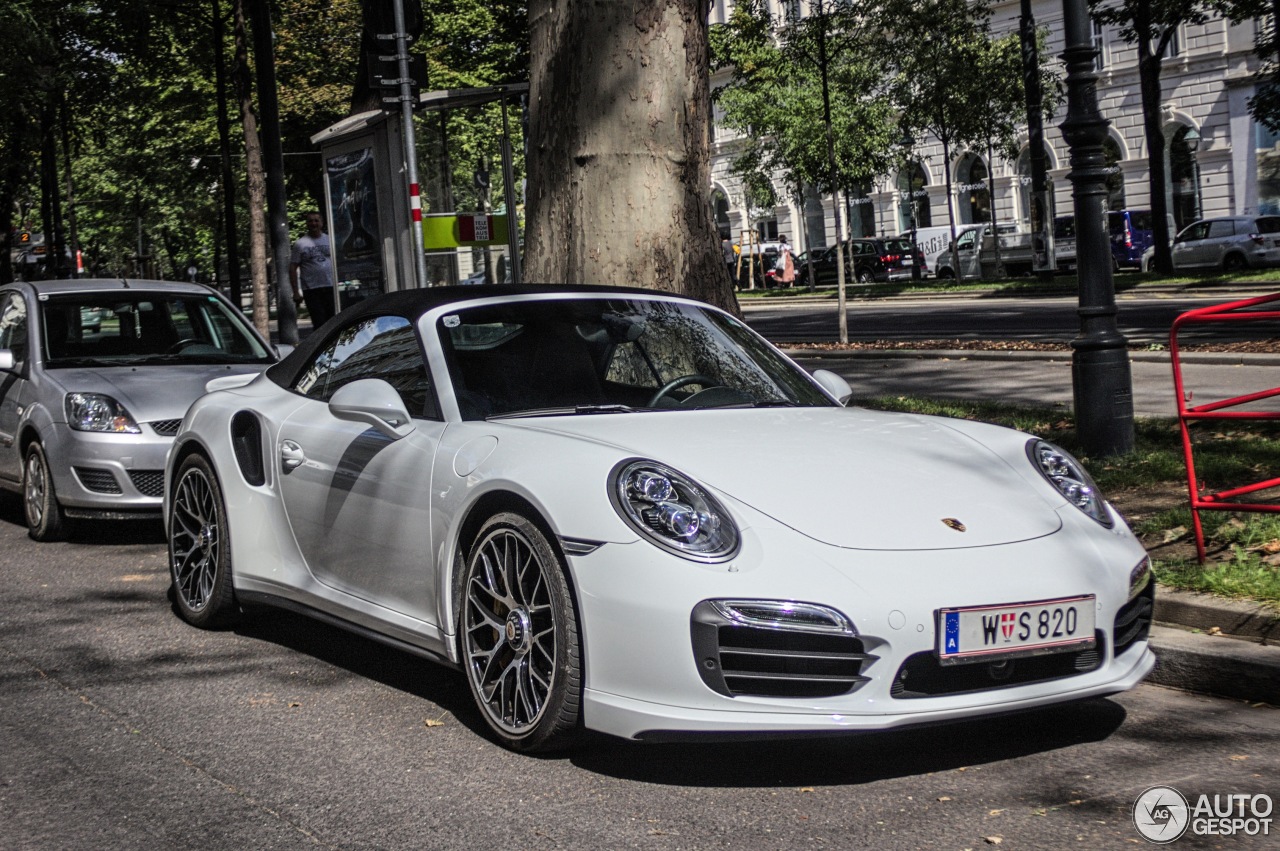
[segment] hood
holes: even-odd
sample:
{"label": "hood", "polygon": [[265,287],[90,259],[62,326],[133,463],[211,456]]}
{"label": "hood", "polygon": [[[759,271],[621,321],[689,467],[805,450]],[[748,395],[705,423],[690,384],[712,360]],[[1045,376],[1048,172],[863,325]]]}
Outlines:
{"label": "hood", "polygon": [[[991,449],[930,417],[875,412],[858,409],[800,409],[734,410],[512,419],[503,423],[606,443],[629,455],[660,461],[814,539],[843,548],[890,550],[923,550],[979,547],[1022,541],[1053,534],[1062,526],[1049,489],[1038,489]],[[1022,455],[1011,463],[1030,464]]]}
{"label": "hood", "polygon": [[[259,373],[269,365],[222,364],[218,365],[172,365],[162,366],[59,369],[46,373],[67,392],[92,392],[110,395],[123,405],[138,423],[182,418],[192,403],[206,392],[206,383],[212,379],[234,375]],[[63,411],[59,403],[55,417],[61,420]]]}

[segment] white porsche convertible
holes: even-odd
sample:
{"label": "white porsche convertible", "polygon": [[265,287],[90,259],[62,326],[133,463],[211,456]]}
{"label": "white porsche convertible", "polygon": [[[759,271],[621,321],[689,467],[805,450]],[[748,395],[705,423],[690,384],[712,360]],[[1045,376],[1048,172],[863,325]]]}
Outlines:
{"label": "white porsche convertible", "polygon": [[830,372],[808,374],[733,316],[697,302],[646,291],[583,287],[492,287],[403,291],[361,301],[259,377],[222,379],[188,411],[167,459],[165,510],[175,604],[182,618],[201,628],[226,624],[246,606],[271,605],[305,613],[463,670],[481,714],[504,745],[527,751],[563,748],[582,727],[628,738],[665,739],[713,734],[862,731],[968,718],[1121,692],[1136,685],[1154,666],[1147,640],[1154,590],[1146,552],[1073,457],[1035,437],[986,424],[843,407],[850,385]]}

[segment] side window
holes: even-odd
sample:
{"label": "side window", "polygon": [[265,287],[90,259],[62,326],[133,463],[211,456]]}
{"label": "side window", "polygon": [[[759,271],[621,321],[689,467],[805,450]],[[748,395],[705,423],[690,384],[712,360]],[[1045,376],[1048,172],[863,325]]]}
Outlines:
{"label": "side window", "polygon": [[1208,238],[1220,238],[1233,236],[1236,232],[1233,220],[1219,220],[1209,223]]}
{"label": "side window", "polygon": [[976,239],[976,231],[970,230],[963,233],[957,240],[957,246],[959,250],[972,250]]}
{"label": "side window", "polygon": [[20,294],[12,293],[7,296],[0,310],[0,348],[11,350],[16,364],[26,360],[28,348],[27,333],[27,318],[25,302]]}
{"label": "side window", "polygon": [[363,378],[382,378],[397,390],[412,416],[436,419],[439,415],[413,324],[401,316],[379,316],[339,331],[331,344],[317,353],[310,364],[299,376],[292,389],[310,398],[326,402],[344,385]]}
{"label": "side window", "polygon": [[1204,239],[1208,229],[1208,222],[1202,222],[1188,227],[1182,234],[1181,241],[1195,241]]}

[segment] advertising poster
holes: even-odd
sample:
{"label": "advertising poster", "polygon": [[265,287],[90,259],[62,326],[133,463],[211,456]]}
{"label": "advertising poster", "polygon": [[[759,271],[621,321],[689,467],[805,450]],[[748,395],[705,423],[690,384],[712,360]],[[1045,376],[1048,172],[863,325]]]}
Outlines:
{"label": "advertising poster", "polygon": [[331,239],[341,308],[385,290],[385,279],[379,230],[377,194],[372,147],[328,157],[326,172],[329,184]]}

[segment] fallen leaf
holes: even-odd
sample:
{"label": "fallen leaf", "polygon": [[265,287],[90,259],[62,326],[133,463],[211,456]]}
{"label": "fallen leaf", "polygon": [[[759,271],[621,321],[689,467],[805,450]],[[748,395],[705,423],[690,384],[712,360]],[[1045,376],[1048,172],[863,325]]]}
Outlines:
{"label": "fallen leaf", "polygon": [[944,802],[951,801],[951,797],[947,796],[941,796],[936,799],[940,802]]}
{"label": "fallen leaf", "polygon": [[993,845],[998,845],[1002,843],[1003,839],[999,836],[990,836],[988,837],[984,837],[984,841],[988,844]]}
{"label": "fallen leaf", "polygon": [[805,793],[811,793],[815,791],[814,787],[801,787],[798,792]]}
{"label": "fallen leaf", "polygon": [[1000,814],[1005,811],[1002,809],[993,809],[988,812],[988,816],[995,816]]}
{"label": "fallen leaf", "polygon": [[1165,530],[1163,537],[1163,543],[1170,543],[1178,540],[1184,537],[1188,534],[1187,528],[1183,526],[1178,526]]}
{"label": "fallen leaf", "polygon": [[1207,635],[1215,636],[1219,636],[1224,635],[1220,627],[1215,626],[1210,628],[1206,632]]}
{"label": "fallen leaf", "polygon": [[437,719],[429,719],[424,719],[424,725],[429,728],[435,727],[439,727],[444,726],[444,721]]}
{"label": "fallen leaf", "polygon": [[292,701],[288,703],[288,708],[297,708],[301,706],[301,702]]}
{"label": "fallen leaf", "polygon": [[1069,805],[1074,806],[1078,806],[1083,803],[1083,799],[1077,799],[1069,801]]}
{"label": "fallen leaf", "polygon": [[1243,761],[1248,759],[1248,756],[1244,755],[1234,755],[1230,757],[1230,760],[1235,761]]}

